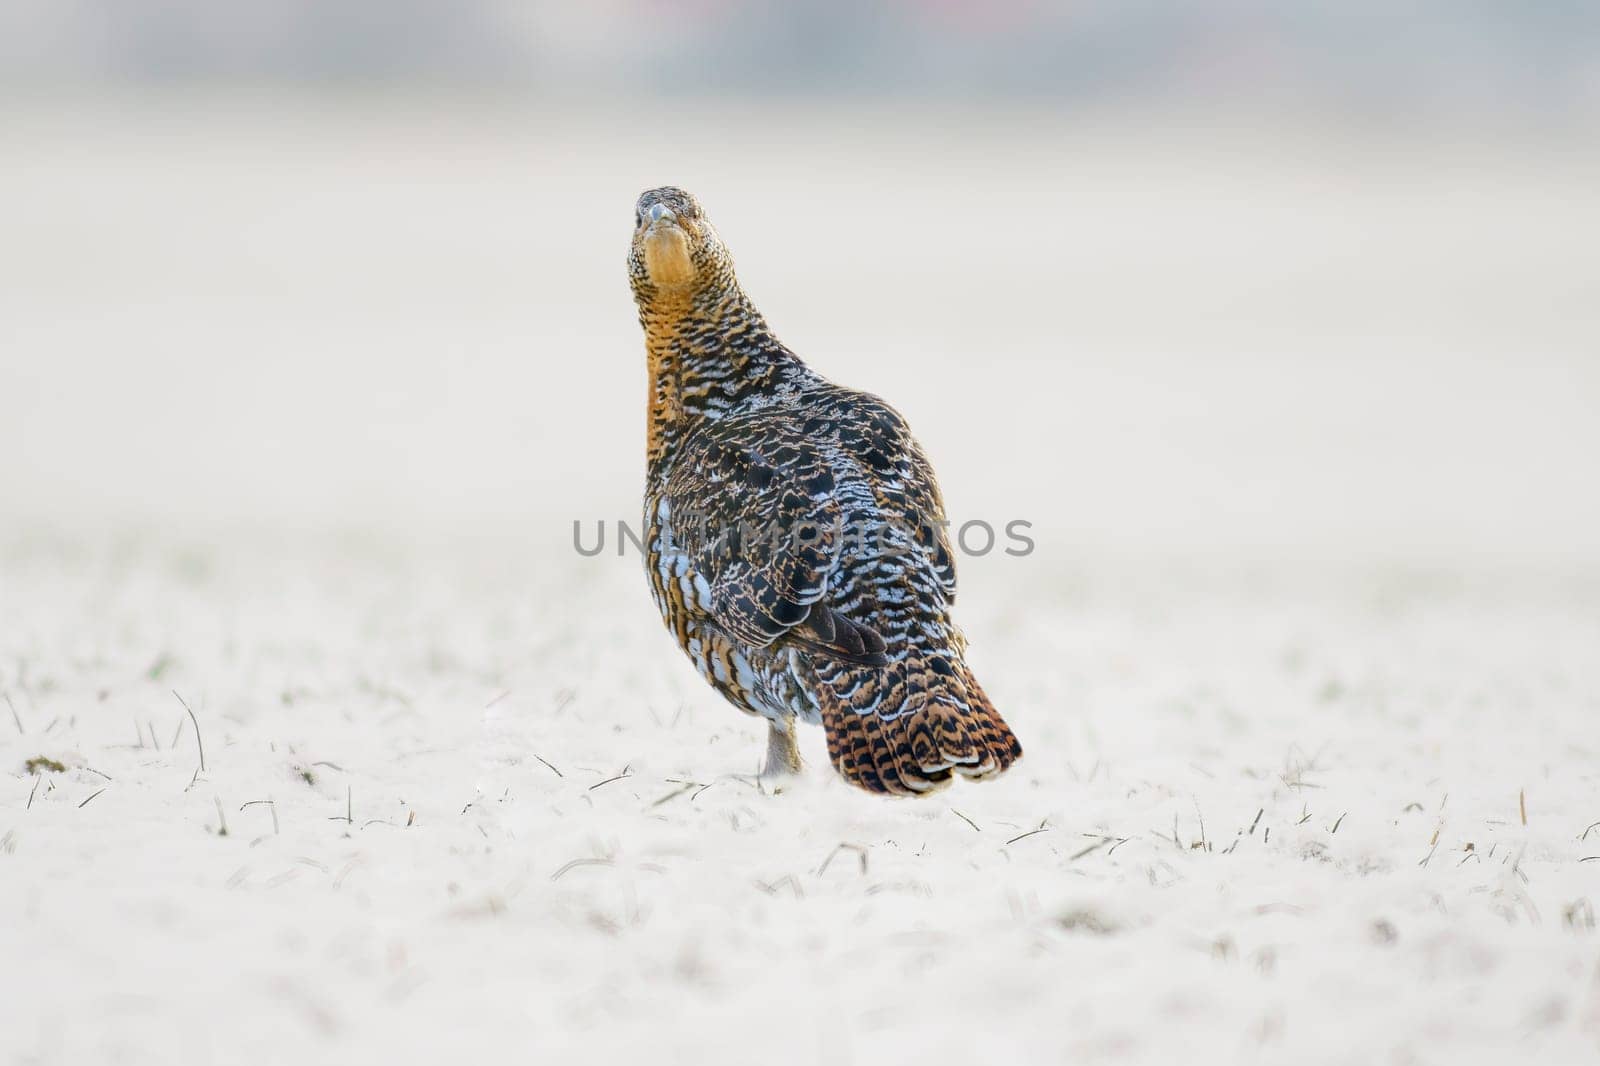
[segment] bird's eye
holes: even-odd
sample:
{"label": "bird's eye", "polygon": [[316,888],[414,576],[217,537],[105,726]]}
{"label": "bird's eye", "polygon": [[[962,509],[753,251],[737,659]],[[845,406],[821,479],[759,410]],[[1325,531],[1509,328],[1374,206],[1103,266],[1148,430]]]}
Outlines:
{"label": "bird's eye", "polygon": [[643,212],[636,210],[636,228],[642,227],[644,221]]}

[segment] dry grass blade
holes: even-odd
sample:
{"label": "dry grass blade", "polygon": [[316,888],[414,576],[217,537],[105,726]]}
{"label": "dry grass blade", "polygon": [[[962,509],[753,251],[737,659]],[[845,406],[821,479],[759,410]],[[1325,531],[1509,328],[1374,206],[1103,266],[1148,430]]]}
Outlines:
{"label": "dry grass blade", "polygon": [[279,835],[280,830],[275,801],[270,798],[264,800],[248,801],[240,806],[240,812],[248,807],[258,805],[267,805],[271,814],[274,832],[274,835]]}
{"label": "dry grass blade", "polygon": [[1068,861],[1075,861],[1103,848],[1117,840],[1117,838],[1107,837],[1100,837],[1096,842],[1081,849],[1070,856]]}
{"label": "dry grass blade", "polygon": [[1023,833],[1018,835],[1005,841],[1003,846],[1012,844],[1027,838],[1043,833],[1051,831],[1051,827],[1041,827]]}
{"label": "dry grass blade", "polygon": [[362,856],[357,855],[346,864],[335,877],[332,884],[334,891],[341,889],[347,878],[363,861]]}
{"label": "dry grass blade", "polygon": [[680,787],[656,800],[650,806],[653,808],[659,807],[682,795],[694,789],[702,787],[698,783],[688,782],[680,785]]}
{"label": "dry grass blade", "polygon": [[867,849],[857,844],[840,842],[829,854],[824,860],[817,871],[817,876],[824,874],[835,857],[842,851],[852,851],[858,854],[860,875],[865,876],[868,871],[868,853]]}
{"label": "dry grass blade", "polygon": [[202,737],[197,717],[192,709],[177,691],[173,689],[173,694],[184,708],[194,725],[200,762],[199,770],[203,772],[207,770]]}
{"label": "dry grass blade", "polygon": [[568,861],[550,875],[550,880],[553,882],[558,880],[571,870],[586,866],[614,866],[613,860],[605,858],[581,858]]}
{"label": "dry grass blade", "polygon": [[770,883],[758,880],[754,882],[755,887],[769,895],[776,895],[780,888],[787,886],[796,899],[804,899],[804,893],[803,888],[798,880],[792,873]]}
{"label": "dry grass blade", "polygon": [[84,808],[87,804],[107,790],[107,788],[102,788],[89,796],[77,805],[79,809]]}
{"label": "dry grass blade", "polygon": [[20,716],[8,692],[4,698],[11,712],[16,727],[19,733],[25,735],[26,731],[21,721]]}

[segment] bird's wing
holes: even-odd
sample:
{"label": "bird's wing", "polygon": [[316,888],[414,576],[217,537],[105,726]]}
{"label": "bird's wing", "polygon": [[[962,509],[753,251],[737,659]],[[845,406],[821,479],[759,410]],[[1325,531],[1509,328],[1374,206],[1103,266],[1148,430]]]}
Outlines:
{"label": "bird's wing", "polygon": [[869,472],[879,510],[915,532],[916,545],[923,552],[943,588],[947,603],[954,603],[957,587],[956,570],[943,499],[930,463],[900,413],[877,396],[841,389],[847,405],[842,413],[841,440]]}
{"label": "bird's wing", "polygon": [[709,423],[685,441],[662,491],[675,558],[683,560],[685,573],[674,575],[689,607],[709,616],[714,623],[745,644],[763,648],[783,639],[810,651],[865,665],[882,665],[885,647],[882,637],[869,627],[852,621],[822,602],[845,539],[834,458],[825,442],[810,439],[793,419],[774,413],[755,412]]}

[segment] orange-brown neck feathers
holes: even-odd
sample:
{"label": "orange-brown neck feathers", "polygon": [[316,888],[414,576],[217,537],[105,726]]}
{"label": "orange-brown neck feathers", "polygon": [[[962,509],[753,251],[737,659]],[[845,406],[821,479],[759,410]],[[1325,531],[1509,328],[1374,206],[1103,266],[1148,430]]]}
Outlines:
{"label": "orange-brown neck feathers", "polygon": [[695,279],[695,266],[692,258],[687,234],[677,226],[655,227],[643,238],[642,247],[645,266],[652,283],[661,290],[680,290],[690,285]]}

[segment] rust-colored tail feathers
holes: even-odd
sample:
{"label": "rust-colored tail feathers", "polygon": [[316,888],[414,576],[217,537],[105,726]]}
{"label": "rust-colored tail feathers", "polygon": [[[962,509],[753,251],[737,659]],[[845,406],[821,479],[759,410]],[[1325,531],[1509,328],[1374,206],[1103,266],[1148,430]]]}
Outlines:
{"label": "rust-colored tail feathers", "polygon": [[927,794],[949,785],[955,773],[974,780],[995,776],[1009,768],[1022,754],[1022,746],[961,660],[940,657],[936,663],[932,658],[914,658],[886,669],[843,665],[827,671],[819,695],[830,760],[845,779],[867,791],[905,795]]}

